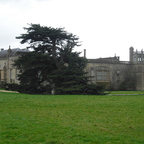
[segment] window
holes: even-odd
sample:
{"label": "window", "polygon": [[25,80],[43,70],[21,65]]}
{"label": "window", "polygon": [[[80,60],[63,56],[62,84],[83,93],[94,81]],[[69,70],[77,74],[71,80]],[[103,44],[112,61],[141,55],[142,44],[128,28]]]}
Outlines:
{"label": "window", "polygon": [[141,61],[141,59],[142,58],[138,57],[138,61]]}
{"label": "window", "polygon": [[109,68],[105,66],[100,66],[95,69],[97,69],[96,73],[96,77],[97,81],[101,81],[104,82],[102,81],[106,82],[109,81]]}
{"label": "window", "polygon": [[109,71],[97,71],[97,81],[109,81]]}

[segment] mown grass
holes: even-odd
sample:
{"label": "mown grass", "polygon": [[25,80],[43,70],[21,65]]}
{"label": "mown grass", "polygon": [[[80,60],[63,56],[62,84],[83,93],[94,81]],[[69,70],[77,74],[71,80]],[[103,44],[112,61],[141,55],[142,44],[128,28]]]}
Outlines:
{"label": "mown grass", "polygon": [[68,95],[62,96],[34,95],[7,93],[0,93],[0,143],[5,144],[126,144],[140,144],[144,143],[144,96],[142,95],[111,96],[81,96],[77,95],[73,96]]}

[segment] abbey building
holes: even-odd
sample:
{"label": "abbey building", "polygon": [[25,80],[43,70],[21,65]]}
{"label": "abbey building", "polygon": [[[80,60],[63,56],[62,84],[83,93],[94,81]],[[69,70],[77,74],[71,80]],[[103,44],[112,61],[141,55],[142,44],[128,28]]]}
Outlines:
{"label": "abbey building", "polygon": [[17,76],[19,72],[18,72],[17,68],[13,66],[14,60],[18,58],[18,53],[21,52],[28,52],[28,50],[26,49],[21,49],[17,48],[11,49],[10,46],[8,50],[1,49],[0,54],[0,86],[4,83],[19,83],[18,79],[17,81]]}
{"label": "abbey building", "polygon": [[[93,59],[88,59],[88,63],[85,70],[89,73],[86,74],[93,77],[89,80],[93,83],[106,86],[107,89],[114,90],[144,90],[144,52],[143,50],[139,51],[133,49],[135,48],[131,47],[129,49],[129,61],[120,61],[120,58],[116,56],[114,57],[103,58]],[[14,60],[18,58],[18,52],[29,52],[27,51],[29,50],[16,48],[14,49],[8,48],[10,49],[6,50],[1,49],[0,54],[0,85],[7,82],[8,83],[20,83],[17,79],[18,72],[17,68],[12,65],[14,61]]]}
{"label": "abbey building", "polygon": [[135,48],[131,47],[129,49],[129,61],[120,61],[118,57],[101,58],[97,59],[89,59],[88,62],[86,69],[88,73],[88,75],[93,76],[92,81],[93,83],[107,85],[105,86],[109,89],[116,90],[144,90],[144,52],[143,50],[139,51],[134,51],[134,49]]}

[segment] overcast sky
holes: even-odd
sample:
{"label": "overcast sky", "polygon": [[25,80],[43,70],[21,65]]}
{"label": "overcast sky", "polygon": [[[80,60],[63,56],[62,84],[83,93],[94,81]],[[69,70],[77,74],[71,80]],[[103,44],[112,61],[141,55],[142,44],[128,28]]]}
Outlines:
{"label": "overcast sky", "polygon": [[74,34],[78,36],[82,42],[82,46],[75,49],[78,51],[83,51],[85,48],[87,52],[87,58],[113,57],[114,56],[120,56],[120,60],[129,60],[129,49],[132,45],[135,49],[142,50],[144,47],[144,0],[0,0],[0,48],[8,49],[9,45],[13,48],[23,48],[26,46],[20,44],[20,40],[14,39],[21,34],[27,32],[23,30],[23,27],[28,27],[27,23],[40,24],[45,26],[60,27],[65,27],[65,30]]}

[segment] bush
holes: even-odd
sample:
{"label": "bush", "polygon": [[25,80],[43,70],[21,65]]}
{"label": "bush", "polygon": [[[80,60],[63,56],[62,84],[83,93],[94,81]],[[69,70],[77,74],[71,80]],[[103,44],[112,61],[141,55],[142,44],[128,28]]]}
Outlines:
{"label": "bush", "polygon": [[51,87],[47,86],[38,87],[35,85],[23,85],[12,83],[7,83],[6,82],[5,87],[6,90],[17,91],[21,93],[34,94],[51,94]]}
{"label": "bush", "polygon": [[14,83],[8,83],[4,84],[4,89],[14,91],[18,91],[19,87],[19,85]]}
{"label": "bush", "polygon": [[85,88],[83,92],[83,94],[88,95],[103,95],[104,93],[104,88],[105,90],[104,86],[93,84],[88,84]]}
{"label": "bush", "polygon": [[[56,89],[56,93],[54,94],[58,95],[62,95],[66,94],[73,95],[103,95],[104,93],[104,86],[97,85],[93,84],[88,84],[84,86],[83,87],[79,86],[68,88],[60,87]],[[51,94],[52,88],[50,85],[42,86],[43,87],[38,87],[35,85],[21,85],[13,83],[9,83],[5,84],[5,90],[17,91],[21,93],[34,94]]]}

